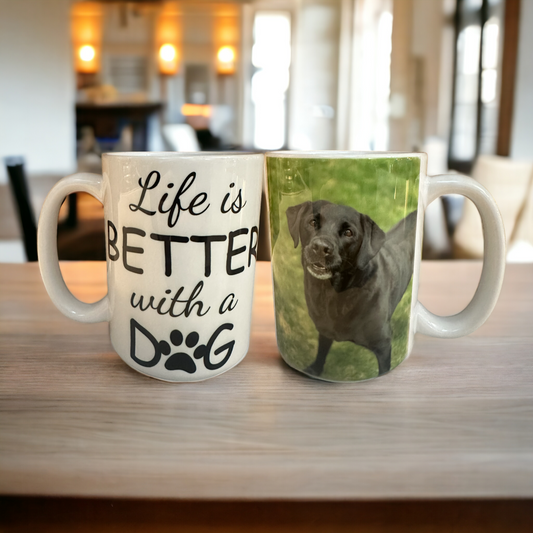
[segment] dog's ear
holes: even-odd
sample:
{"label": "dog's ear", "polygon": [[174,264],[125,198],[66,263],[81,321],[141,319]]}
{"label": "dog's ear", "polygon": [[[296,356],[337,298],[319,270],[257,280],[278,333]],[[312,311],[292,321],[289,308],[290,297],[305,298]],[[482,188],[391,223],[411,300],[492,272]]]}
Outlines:
{"label": "dog's ear", "polygon": [[379,252],[385,241],[386,235],[372,219],[368,215],[361,214],[360,220],[363,233],[363,240],[357,256],[357,267],[361,270],[365,268],[371,259]]}
{"label": "dog's ear", "polygon": [[286,213],[288,224],[289,231],[293,239],[295,248],[298,246],[300,234],[300,224],[301,218],[304,212],[311,206],[311,202],[308,201],[298,205],[292,206],[287,208]]}

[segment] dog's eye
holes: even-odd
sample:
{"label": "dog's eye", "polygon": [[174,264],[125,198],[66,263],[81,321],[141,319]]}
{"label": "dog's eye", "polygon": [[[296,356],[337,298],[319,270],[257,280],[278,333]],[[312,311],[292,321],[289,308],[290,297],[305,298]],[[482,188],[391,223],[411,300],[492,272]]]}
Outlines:
{"label": "dog's eye", "polygon": [[317,226],[317,221],[314,219],[312,219],[309,223],[312,227],[316,228]]}
{"label": "dog's eye", "polygon": [[352,230],[348,229],[346,229],[345,231],[344,229],[343,236],[349,237],[352,237],[353,235],[353,234]]}

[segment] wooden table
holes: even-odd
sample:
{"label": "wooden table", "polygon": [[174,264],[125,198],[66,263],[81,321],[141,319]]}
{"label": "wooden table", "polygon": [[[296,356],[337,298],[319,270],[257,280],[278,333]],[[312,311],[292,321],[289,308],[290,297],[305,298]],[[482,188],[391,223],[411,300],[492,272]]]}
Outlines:
{"label": "wooden table", "polygon": [[[147,378],[130,369],[111,349],[106,324],[87,325],[70,321],[57,311],[45,293],[36,264],[0,265],[0,494],[116,498],[168,498],[186,500],[334,500],[521,499],[533,497],[533,265],[509,265],[499,303],[489,321],[475,333],[462,339],[446,340],[417,336],[412,356],[391,373],[379,379],[353,384],[332,384],[312,380],[288,368],[280,358],[275,343],[270,264],[258,263],[250,354],[234,370],[201,384],[168,384]],[[429,309],[444,314],[456,312],[472,297],[482,265],[476,262],[425,262],[421,269],[420,297]],[[68,284],[79,298],[93,302],[106,292],[104,263],[63,263],[62,268]],[[533,528],[533,506],[507,509],[504,513],[528,517]],[[481,514],[494,513],[497,506],[488,505]],[[320,508],[312,504],[305,517]]]}

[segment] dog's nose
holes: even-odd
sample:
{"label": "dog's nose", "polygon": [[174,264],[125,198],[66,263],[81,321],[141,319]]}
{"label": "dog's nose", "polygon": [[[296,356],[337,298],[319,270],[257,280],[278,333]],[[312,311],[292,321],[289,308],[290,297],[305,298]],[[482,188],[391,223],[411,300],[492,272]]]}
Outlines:
{"label": "dog's nose", "polygon": [[332,254],[332,249],[330,245],[326,242],[322,241],[315,241],[312,246],[312,250],[317,254],[323,254],[324,256],[328,256]]}

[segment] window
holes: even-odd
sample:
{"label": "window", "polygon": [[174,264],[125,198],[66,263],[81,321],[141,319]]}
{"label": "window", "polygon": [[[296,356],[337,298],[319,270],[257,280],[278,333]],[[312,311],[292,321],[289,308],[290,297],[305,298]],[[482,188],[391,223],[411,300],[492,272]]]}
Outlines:
{"label": "window", "polygon": [[492,154],[496,152],[496,146],[498,129],[500,69],[500,42],[503,5],[501,0],[458,0],[456,19],[456,49],[454,91],[449,157],[449,168],[469,173],[477,154]]}
{"label": "window", "polygon": [[291,59],[291,39],[290,16],[288,12],[259,12],[255,14],[253,33],[252,63],[255,70],[251,82],[251,93],[254,110],[254,119],[253,142],[255,147],[261,149],[278,149],[284,146],[286,139],[287,92],[289,85],[289,70]]}

